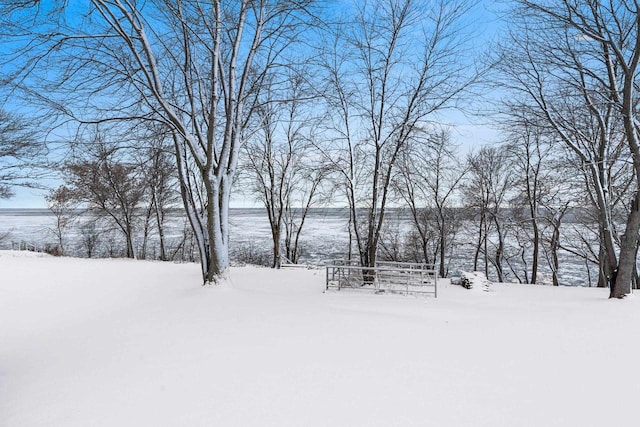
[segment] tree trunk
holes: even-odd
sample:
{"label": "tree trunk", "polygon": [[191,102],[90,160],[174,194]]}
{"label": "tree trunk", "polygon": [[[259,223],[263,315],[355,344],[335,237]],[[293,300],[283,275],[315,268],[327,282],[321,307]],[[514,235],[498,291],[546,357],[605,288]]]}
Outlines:
{"label": "tree trunk", "polygon": [[600,288],[605,288],[609,286],[612,270],[609,259],[607,255],[607,251],[605,247],[603,242],[601,242],[599,250],[598,269],[599,273],[597,287]]}
{"label": "tree trunk", "polygon": [[[603,221],[603,225],[601,225],[601,232],[603,239],[602,244],[604,247],[603,271],[609,279],[613,283],[611,279],[613,271],[619,268],[618,265],[619,260],[616,255],[615,246],[613,235],[613,225],[611,221]],[[601,280],[599,276],[598,283],[599,288],[601,285]],[[628,219],[629,221],[631,218],[631,213]]]}
{"label": "tree trunk", "polygon": [[532,266],[530,284],[536,284],[537,280],[538,265],[539,261],[540,242],[539,229],[537,221],[537,218],[533,217],[532,219],[533,233],[533,245]]}
{"label": "tree trunk", "polygon": [[135,249],[133,241],[133,231],[131,226],[129,222],[127,222],[126,227],[125,235],[126,245],[126,254],[127,258],[136,258]]}
{"label": "tree trunk", "polygon": [[272,234],[273,246],[273,253],[272,268],[279,269],[281,265],[280,250],[280,225],[272,225],[271,230]]}
{"label": "tree trunk", "polygon": [[[376,262],[377,248],[377,242],[373,241],[371,242],[367,242],[367,248],[364,260],[362,266],[367,267],[375,267]],[[363,280],[365,284],[372,284],[375,280],[375,270],[363,270]]]}
{"label": "tree trunk", "polygon": [[553,286],[559,286],[558,269],[559,271],[559,260],[558,253],[560,238],[560,223],[554,223],[552,237],[550,246],[552,255],[552,276]]}
{"label": "tree trunk", "polygon": [[167,260],[165,243],[164,226],[164,216],[163,208],[159,207],[158,198],[155,189],[152,192],[152,202],[154,217],[155,215],[156,225],[158,229],[159,241],[160,253],[159,257],[162,262]]}
{"label": "tree trunk", "polygon": [[229,272],[228,240],[224,238],[222,227],[222,222],[221,215],[223,215],[220,208],[213,209],[213,224],[209,224],[208,231],[210,244],[206,247],[207,255],[207,264],[203,265],[204,277],[204,284],[220,284],[228,278]]}
{"label": "tree trunk", "polygon": [[631,287],[636,264],[636,248],[638,244],[638,232],[640,228],[640,190],[635,195],[632,202],[625,230],[625,233],[621,240],[621,246],[618,266],[612,275],[611,281],[610,298],[622,298],[631,292]]}
{"label": "tree trunk", "polygon": [[473,267],[474,271],[478,271],[478,267],[479,257],[481,251],[482,245],[483,229],[485,217],[483,212],[480,217],[480,223],[478,229],[478,238],[476,246],[476,248],[474,256],[474,262]]}
{"label": "tree trunk", "polygon": [[432,263],[429,255],[428,244],[428,240],[424,238],[423,234],[421,241],[421,245],[423,260],[424,263],[428,264]]}
{"label": "tree trunk", "polygon": [[484,269],[485,277],[489,278],[489,266],[488,245],[488,221],[489,220],[485,219],[484,228],[484,238],[483,242],[484,256],[483,255],[484,261]]}
{"label": "tree trunk", "polygon": [[[633,281],[632,285],[632,289],[638,289],[639,283],[638,278],[639,280],[638,273],[637,263],[634,263]],[[638,251],[640,249],[640,245],[636,244],[635,258],[637,261]]]}
{"label": "tree trunk", "polygon": [[181,197],[198,249],[203,281],[203,285],[221,283],[228,278],[229,270],[228,235],[228,222],[229,186],[232,178],[226,175],[221,179],[212,174],[208,177],[203,176],[203,182],[206,193],[206,202],[203,207],[193,192],[196,187],[190,174],[184,153],[186,148],[180,141],[178,136],[174,135],[175,151],[177,163]]}
{"label": "tree trunk", "polygon": [[504,245],[501,236],[499,239],[498,247],[496,251],[495,258],[495,266],[497,275],[497,279],[499,283],[502,283],[504,280],[503,268],[501,263],[502,259],[502,254]]}
{"label": "tree trunk", "polygon": [[157,212],[156,215],[157,224],[159,236],[160,256],[160,260],[162,261],[166,261],[167,259],[165,243],[164,226],[163,221],[161,220],[159,212]]}
{"label": "tree trunk", "polygon": [[440,249],[439,276],[443,278],[446,277],[445,264],[445,253],[446,245],[444,232],[444,228],[443,226],[440,238]]}
{"label": "tree trunk", "polygon": [[353,220],[351,215],[350,215],[348,227],[349,235],[347,253],[347,260],[351,262],[353,250],[353,229],[352,231],[353,225]]}

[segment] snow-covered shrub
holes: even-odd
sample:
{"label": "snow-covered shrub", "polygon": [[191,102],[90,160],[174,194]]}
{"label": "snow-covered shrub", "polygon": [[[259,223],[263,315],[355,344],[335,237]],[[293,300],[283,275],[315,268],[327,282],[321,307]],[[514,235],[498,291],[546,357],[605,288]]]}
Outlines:
{"label": "snow-covered shrub", "polygon": [[10,238],[11,232],[9,231],[5,231],[7,232],[0,232],[0,249],[10,249],[11,247],[9,240]]}
{"label": "snow-covered shrub", "polygon": [[250,243],[248,244],[244,244],[231,251],[230,257],[233,264],[238,265],[247,265],[270,266],[272,261],[271,255],[268,249],[265,250]]}
{"label": "snow-covered shrub", "polygon": [[61,256],[63,255],[63,251],[61,250],[60,245],[47,243],[42,250],[46,253],[53,256]]}

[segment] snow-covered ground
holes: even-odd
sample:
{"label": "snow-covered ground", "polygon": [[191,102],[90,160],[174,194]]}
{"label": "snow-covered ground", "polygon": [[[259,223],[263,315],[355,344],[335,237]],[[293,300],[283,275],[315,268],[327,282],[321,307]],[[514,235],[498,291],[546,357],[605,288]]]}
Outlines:
{"label": "snow-covered ground", "polygon": [[489,292],[473,292],[449,284],[440,288],[438,299],[339,292],[323,294],[323,270],[274,270],[246,267],[232,270],[232,285],[200,288],[198,265],[135,261],[58,258],[6,251],[0,255],[0,427],[55,426],[545,426],[640,426],[640,369],[636,361],[640,350],[640,300],[634,296],[620,301],[607,300],[607,291],[599,289],[492,284]]}

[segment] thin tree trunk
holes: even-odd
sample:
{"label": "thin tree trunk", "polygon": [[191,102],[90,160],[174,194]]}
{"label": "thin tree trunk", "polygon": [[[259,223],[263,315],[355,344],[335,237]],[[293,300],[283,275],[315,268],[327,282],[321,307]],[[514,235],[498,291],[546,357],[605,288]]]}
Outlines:
{"label": "thin tree trunk", "polygon": [[[502,283],[504,281],[503,272],[502,261],[504,246],[504,239],[501,232],[498,226],[498,245],[496,249],[495,260],[495,264],[498,282]],[[497,225],[497,218],[496,223]]]}
{"label": "thin tree trunk", "polygon": [[164,231],[164,226],[162,217],[160,211],[156,205],[156,219],[158,230],[159,236],[160,256],[160,260],[165,261],[167,260]]}
{"label": "thin tree trunk", "polygon": [[530,283],[535,284],[537,283],[537,277],[539,260],[540,244],[540,239],[538,223],[536,218],[532,218],[533,222],[533,245],[532,266]]}
{"label": "thin tree trunk", "polygon": [[610,298],[622,298],[631,292],[631,286],[636,264],[636,248],[638,244],[638,233],[640,229],[640,191],[634,195],[631,207],[625,230],[625,234],[622,238],[618,268],[612,275],[610,294]]}
{"label": "thin tree trunk", "polygon": [[611,275],[612,270],[604,243],[604,241],[601,241],[599,250],[598,269],[599,273],[597,287],[600,288],[605,288],[609,287],[609,282]]}
{"label": "thin tree trunk", "polygon": [[552,276],[553,286],[559,286],[558,269],[559,271],[559,262],[558,253],[560,237],[560,224],[553,224],[553,232],[551,241],[552,261]]}
{"label": "thin tree trunk", "polygon": [[441,234],[440,239],[440,249],[439,276],[443,278],[446,277],[445,264],[446,257],[445,252],[446,247],[445,236]]}
{"label": "thin tree trunk", "polygon": [[474,268],[473,266],[474,271],[478,271],[479,256],[481,251],[482,245],[482,239],[484,228],[484,220],[485,218],[483,213],[482,212],[480,219],[480,223],[478,229],[478,238],[475,252],[474,257]]}
{"label": "thin tree trunk", "polygon": [[273,253],[272,268],[279,269],[281,265],[280,250],[280,226],[276,225],[272,225],[271,229],[273,242]]}
{"label": "thin tree trunk", "polygon": [[488,267],[489,269],[488,254],[488,222],[485,217],[484,228],[484,238],[483,242],[484,250],[484,269],[485,275],[488,279],[489,274]]}

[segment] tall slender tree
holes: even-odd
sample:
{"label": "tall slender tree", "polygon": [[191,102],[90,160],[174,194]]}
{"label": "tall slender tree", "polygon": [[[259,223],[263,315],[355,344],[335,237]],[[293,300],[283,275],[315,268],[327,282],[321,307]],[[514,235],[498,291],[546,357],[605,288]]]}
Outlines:
{"label": "tall slender tree", "polygon": [[316,130],[320,117],[314,109],[312,101],[316,101],[302,69],[288,73],[285,77],[285,82],[277,85],[273,84],[263,92],[265,99],[256,111],[256,117],[259,122],[258,129],[248,138],[245,147],[245,164],[248,174],[249,187],[266,209],[271,232],[273,253],[272,267],[279,268],[283,254],[290,262],[296,262],[298,257],[298,244],[308,209],[317,201],[322,183],[328,174],[328,168],[322,164],[322,160],[316,148]]}
{"label": "tall slender tree", "polygon": [[66,163],[63,168],[63,172],[70,198],[80,204],[85,205],[88,210],[101,217],[107,218],[121,233],[125,240],[126,254],[127,258],[137,258],[137,249],[135,238],[138,219],[137,209],[145,193],[145,185],[142,172],[136,163],[127,161],[120,157],[121,153],[98,136],[95,143],[87,154],[80,158]]}
{"label": "tall slender tree", "polygon": [[476,153],[470,154],[467,159],[469,171],[465,178],[463,189],[464,204],[473,211],[478,222],[478,236],[476,242],[474,256],[474,270],[478,270],[480,258],[482,256],[485,274],[489,277],[489,266],[493,264],[498,282],[502,282],[504,278],[504,267],[503,263],[505,253],[506,221],[508,216],[506,212],[506,204],[512,189],[513,179],[508,158],[504,152],[495,146],[488,147],[484,146]]}
{"label": "tall slender tree", "polygon": [[[457,216],[456,206],[462,181],[467,171],[466,165],[459,161],[455,154],[457,146],[451,142],[451,129],[435,129],[429,137],[428,142],[416,141],[408,146],[403,153],[395,183],[397,190],[408,207],[415,232],[422,248],[424,262],[437,262],[439,266],[439,274],[442,278],[447,276],[448,257],[459,223]],[[431,256],[429,244],[432,239],[432,234],[436,235],[435,250]]]}

